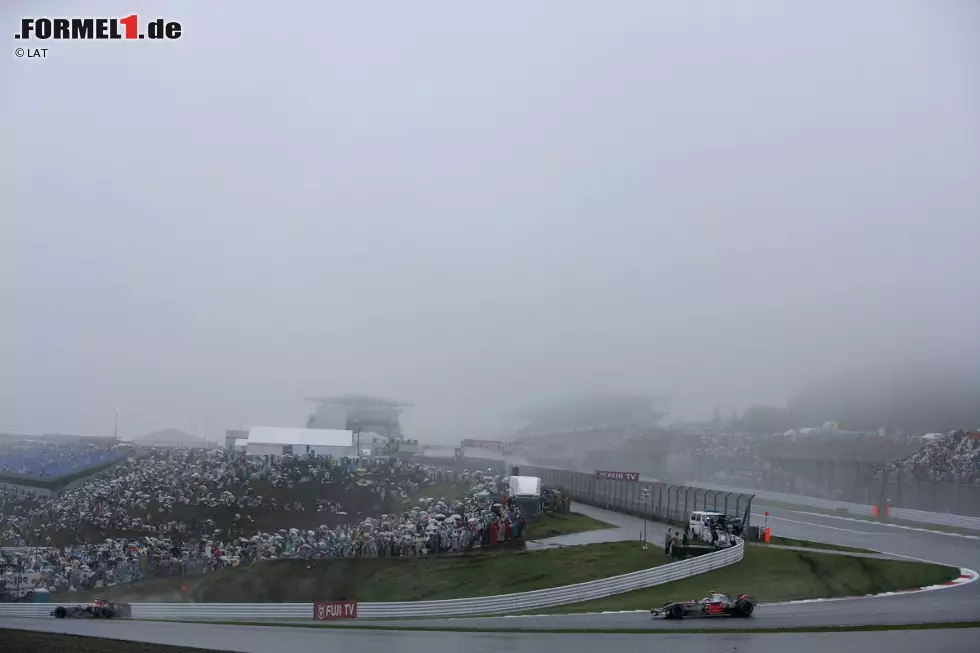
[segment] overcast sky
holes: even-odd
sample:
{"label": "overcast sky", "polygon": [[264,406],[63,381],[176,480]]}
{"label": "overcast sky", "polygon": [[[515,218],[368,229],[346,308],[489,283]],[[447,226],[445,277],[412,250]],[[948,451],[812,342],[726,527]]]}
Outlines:
{"label": "overcast sky", "polygon": [[[78,3],[10,0],[0,6],[0,24],[11,52],[0,57],[0,431],[110,433],[116,406],[124,437],[172,426],[200,434],[240,425],[305,425],[308,395],[353,392],[384,395],[418,404],[404,419],[408,435],[430,441],[496,434],[509,408],[566,393],[593,391],[670,396],[674,418],[708,416],[717,402],[726,413],[758,401],[780,403],[807,379],[867,361],[973,355],[980,339],[980,3],[970,0],[751,1],[307,2],[86,0],[86,16],[158,16],[183,23],[179,42],[14,42],[21,16],[74,17]],[[47,45],[47,58],[16,59],[15,46]]]}

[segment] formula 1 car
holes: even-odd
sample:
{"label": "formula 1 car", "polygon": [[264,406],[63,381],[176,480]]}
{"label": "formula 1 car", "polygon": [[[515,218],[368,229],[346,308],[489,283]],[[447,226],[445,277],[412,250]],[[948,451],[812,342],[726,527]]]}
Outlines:
{"label": "formula 1 car", "polygon": [[127,603],[114,603],[100,599],[96,599],[86,606],[59,606],[50,612],[50,615],[60,618],[73,618],[77,619],[94,618],[131,618],[131,606]]}
{"label": "formula 1 car", "polygon": [[740,594],[733,598],[725,593],[712,592],[710,596],[699,601],[686,601],[669,603],[658,609],[652,609],[650,613],[652,617],[661,617],[678,619],[688,616],[706,617],[713,616],[723,616],[750,617],[754,611],[756,600],[745,594]]}

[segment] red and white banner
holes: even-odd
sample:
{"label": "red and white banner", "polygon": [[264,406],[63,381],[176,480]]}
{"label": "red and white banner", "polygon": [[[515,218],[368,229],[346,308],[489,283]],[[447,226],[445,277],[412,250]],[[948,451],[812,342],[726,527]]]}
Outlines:
{"label": "red and white banner", "polygon": [[356,619],[358,602],[354,601],[342,601],[318,602],[314,604],[314,620],[321,621],[327,620]]}
{"label": "red and white banner", "polygon": [[594,474],[596,478],[603,479],[612,480],[629,481],[634,482],[639,480],[639,474],[635,472],[607,471],[596,471]]}

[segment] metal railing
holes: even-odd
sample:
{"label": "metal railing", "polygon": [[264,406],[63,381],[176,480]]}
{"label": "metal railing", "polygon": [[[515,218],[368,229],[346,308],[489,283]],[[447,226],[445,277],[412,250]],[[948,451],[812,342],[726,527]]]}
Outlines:
{"label": "metal railing", "polygon": [[631,481],[596,478],[594,474],[523,465],[519,467],[522,474],[541,477],[544,486],[559,488],[574,500],[607,509],[652,519],[686,525],[692,511],[712,511],[741,517],[746,530],[750,524],[753,494],[748,494],[736,488],[715,489],[692,486],[679,486],[647,480]]}
{"label": "metal railing", "polygon": [[[594,600],[639,589],[643,589],[686,578],[736,563],[743,559],[745,545],[741,544],[693,558],[623,575],[559,587],[521,593],[472,598],[431,601],[358,603],[358,618],[388,618],[509,614]],[[132,603],[132,617],[138,619],[241,620],[313,619],[313,603],[254,604],[238,603]],[[47,617],[55,604],[0,604],[0,617]]]}

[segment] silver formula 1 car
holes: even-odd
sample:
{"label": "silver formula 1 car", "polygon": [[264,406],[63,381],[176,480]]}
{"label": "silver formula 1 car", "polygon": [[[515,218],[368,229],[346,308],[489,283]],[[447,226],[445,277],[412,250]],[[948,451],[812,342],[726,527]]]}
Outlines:
{"label": "silver formula 1 car", "polygon": [[746,594],[740,594],[733,598],[727,594],[716,592],[712,592],[710,596],[698,601],[685,601],[669,603],[660,608],[650,610],[651,616],[678,619],[686,617],[705,617],[722,616],[749,617],[753,614],[756,603],[754,598]]}
{"label": "silver formula 1 car", "polygon": [[131,618],[131,606],[127,603],[116,603],[100,599],[96,599],[87,606],[58,606],[49,613],[57,618],[73,618],[77,619],[98,618]]}

